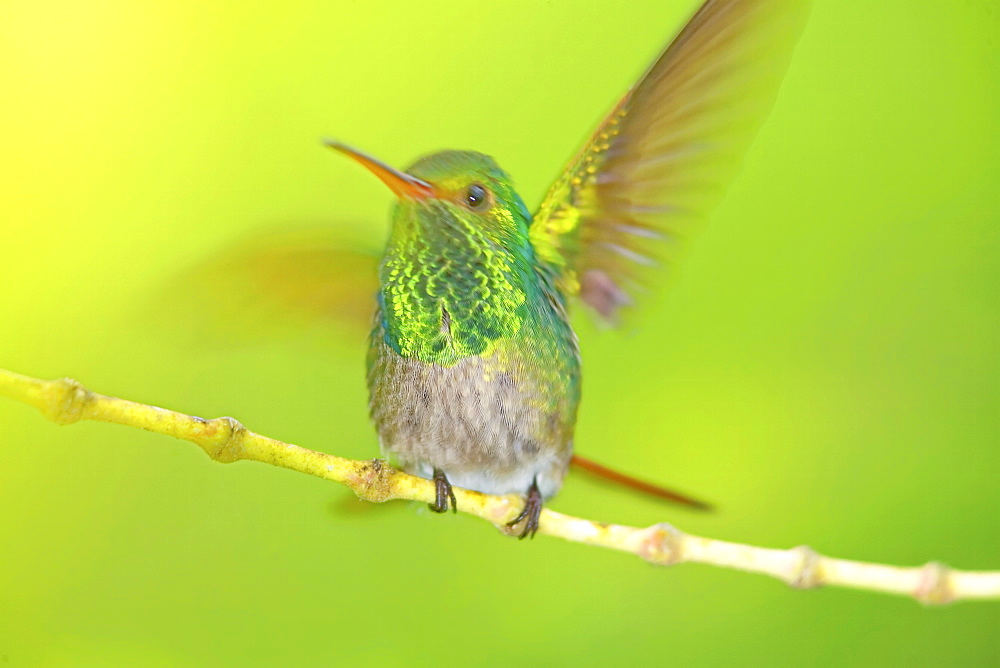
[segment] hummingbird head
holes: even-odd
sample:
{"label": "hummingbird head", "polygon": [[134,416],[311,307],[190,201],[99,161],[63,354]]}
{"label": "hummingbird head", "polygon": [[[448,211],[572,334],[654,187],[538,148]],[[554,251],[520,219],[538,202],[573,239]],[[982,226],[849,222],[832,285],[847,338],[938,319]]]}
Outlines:
{"label": "hummingbird head", "polygon": [[328,146],[347,155],[367,168],[382,180],[399,198],[395,210],[392,236],[395,242],[416,235],[426,243],[455,241],[463,239],[467,242],[499,246],[511,250],[527,248],[531,216],[512,184],[510,177],[487,155],[470,151],[443,151],[420,158],[404,172],[391,167],[372,157],[339,143],[327,141]]}
{"label": "hummingbird head", "polygon": [[449,367],[466,356],[483,354],[501,338],[520,332],[525,323],[535,317],[544,298],[535,267],[535,257],[528,233],[531,217],[507,176],[490,157],[475,152],[445,151],[420,158],[405,173],[344,145],[328,142],[329,146],[352,157],[379,177],[397,196],[389,240],[379,270],[379,327],[386,343],[402,355]]}

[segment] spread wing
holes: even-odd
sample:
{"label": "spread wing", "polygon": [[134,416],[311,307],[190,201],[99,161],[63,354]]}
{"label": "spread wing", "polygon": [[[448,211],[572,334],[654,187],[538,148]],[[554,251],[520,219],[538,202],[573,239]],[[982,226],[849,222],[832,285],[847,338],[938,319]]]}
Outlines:
{"label": "spread wing", "polygon": [[258,342],[276,340],[319,323],[325,329],[331,324],[362,344],[370,330],[376,303],[378,252],[347,241],[330,227],[261,232],[214,253],[176,275],[150,300],[156,311],[145,318],[160,329],[201,342]]}
{"label": "spread wing", "polygon": [[633,88],[627,92],[549,190],[535,216],[530,235],[538,256],[552,269],[563,292],[578,295],[605,318],[613,319],[620,307],[632,303],[628,292],[644,282],[644,269],[669,258],[675,240],[682,238],[695,220],[704,217],[738,167],[740,157],[769,110],[807,14],[807,0],[707,0]]}

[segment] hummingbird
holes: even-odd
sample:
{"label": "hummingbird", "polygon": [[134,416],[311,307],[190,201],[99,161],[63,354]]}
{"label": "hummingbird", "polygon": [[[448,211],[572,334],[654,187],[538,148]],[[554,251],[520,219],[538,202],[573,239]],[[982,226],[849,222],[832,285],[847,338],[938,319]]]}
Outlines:
{"label": "hummingbird", "polygon": [[[581,395],[580,349],[568,316],[580,304],[611,325],[620,324],[675,259],[680,243],[707,214],[738,168],[741,157],[772,104],[808,12],[808,0],[705,0],[642,76],[611,109],[557,177],[533,213],[525,205],[509,176],[492,157],[471,150],[431,153],[401,171],[342,143],[327,140],[327,145],[357,161],[385,183],[396,196],[387,244],[378,250],[352,243],[328,228],[270,233],[213,257],[172,281],[156,304],[173,303],[179,312],[204,302],[193,323],[197,340],[259,338],[302,323],[302,316],[326,321],[351,334],[370,333],[367,360],[369,407],[383,453],[407,471],[435,481],[434,511],[457,510],[452,484],[486,493],[523,495],[525,505],[508,529],[524,538],[536,534],[542,505],[559,490],[569,465],[673,502],[706,509],[704,502],[607,468],[574,453],[574,432]],[[551,99],[553,111],[568,101]]]}
{"label": "hummingbird", "polygon": [[[382,450],[409,472],[435,481],[434,512],[458,509],[452,485],[488,493],[524,495],[523,510],[507,525],[523,539],[536,533],[543,504],[559,491],[573,456],[574,431],[581,397],[580,348],[568,314],[578,300],[614,324],[669,254],[670,241],[681,238],[706,213],[738,166],[739,158],[771,106],[805,18],[807,2],[799,0],[706,0],[638,81],[610,111],[556,179],[533,214],[525,205],[509,176],[492,157],[475,151],[449,150],[429,154],[401,171],[343,143],[327,140],[327,145],[365,166],[395,193],[390,232],[379,267],[375,312],[366,360],[371,414]],[[567,101],[552,100],[554,112]]]}

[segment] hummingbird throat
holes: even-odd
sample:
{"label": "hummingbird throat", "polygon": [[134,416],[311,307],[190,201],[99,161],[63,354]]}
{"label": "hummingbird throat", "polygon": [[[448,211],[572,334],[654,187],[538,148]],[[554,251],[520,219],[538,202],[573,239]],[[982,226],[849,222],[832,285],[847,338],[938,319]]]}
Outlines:
{"label": "hummingbird throat", "polygon": [[530,300],[538,290],[537,281],[525,255],[519,247],[510,248],[490,238],[472,221],[452,219],[446,229],[427,230],[415,225],[405,225],[406,229],[395,229],[380,270],[379,304],[381,311],[381,327],[385,342],[401,356],[448,367],[467,357],[489,355],[499,340],[518,335],[530,314]]}

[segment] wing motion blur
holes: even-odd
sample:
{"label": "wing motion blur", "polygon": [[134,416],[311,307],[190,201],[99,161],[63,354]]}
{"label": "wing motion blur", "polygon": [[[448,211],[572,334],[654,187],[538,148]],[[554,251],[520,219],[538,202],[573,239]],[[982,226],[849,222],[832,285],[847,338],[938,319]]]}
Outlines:
{"label": "wing motion blur", "polygon": [[376,302],[378,251],[350,244],[330,226],[260,232],[221,249],[180,273],[162,291],[156,305],[171,322],[171,330],[187,329],[201,344],[217,340],[226,344],[274,340],[315,325],[323,326],[325,331],[341,331],[363,346],[370,330]]}
{"label": "wing motion blur", "polygon": [[605,319],[614,320],[620,308],[632,302],[631,290],[646,281],[645,269],[669,258],[674,244],[663,243],[683,238],[694,221],[704,218],[738,168],[741,157],[770,108],[807,15],[806,0],[707,0],[639,81],[623,97],[551,187],[536,213],[531,235],[537,254],[549,264],[566,294],[578,295]]}

